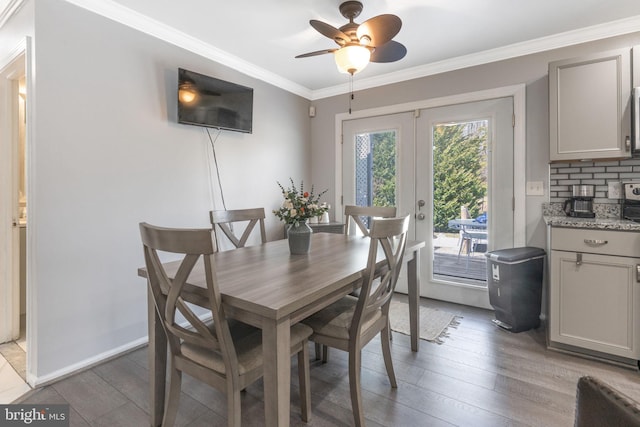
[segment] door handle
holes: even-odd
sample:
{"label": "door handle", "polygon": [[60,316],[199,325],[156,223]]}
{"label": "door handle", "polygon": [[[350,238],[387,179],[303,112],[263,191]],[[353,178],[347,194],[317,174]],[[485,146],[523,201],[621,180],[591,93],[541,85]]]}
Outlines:
{"label": "door handle", "polygon": [[417,219],[420,220],[425,220],[426,216],[424,213],[420,213],[417,215]]}

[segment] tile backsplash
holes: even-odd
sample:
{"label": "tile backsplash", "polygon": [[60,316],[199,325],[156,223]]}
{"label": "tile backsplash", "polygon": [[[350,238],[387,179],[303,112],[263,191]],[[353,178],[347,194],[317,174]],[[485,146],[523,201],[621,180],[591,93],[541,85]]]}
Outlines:
{"label": "tile backsplash", "polygon": [[550,203],[559,203],[571,197],[571,186],[578,184],[590,184],[595,185],[595,193],[594,204],[619,204],[619,199],[608,199],[608,182],[617,182],[640,181],[640,159],[626,159],[628,160],[570,163],[550,163],[549,199]]}

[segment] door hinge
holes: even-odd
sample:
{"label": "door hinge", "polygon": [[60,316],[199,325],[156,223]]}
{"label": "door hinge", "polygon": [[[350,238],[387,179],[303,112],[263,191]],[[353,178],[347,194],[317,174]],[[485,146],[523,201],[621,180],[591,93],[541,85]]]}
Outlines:
{"label": "door hinge", "polygon": [[343,199],[343,195],[341,195],[340,201],[341,205],[344,205]]}

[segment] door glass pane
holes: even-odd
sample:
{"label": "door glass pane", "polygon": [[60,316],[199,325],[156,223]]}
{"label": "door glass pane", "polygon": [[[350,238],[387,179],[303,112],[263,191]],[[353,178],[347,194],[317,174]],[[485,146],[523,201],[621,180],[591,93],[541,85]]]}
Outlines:
{"label": "door glass pane", "polygon": [[[355,153],[355,204],[359,206],[396,206],[396,131],[391,130],[368,133],[362,133],[356,134]],[[369,217],[364,222],[368,225]]]}
{"label": "door glass pane", "polygon": [[436,124],[432,127],[433,153],[433,219],[434,243],[433,275],[449,281],[481,286],[486,286],[486,260],[485,255],[489,239],[487,228],[488,209],[487,160],[488,120],[471,120]]}

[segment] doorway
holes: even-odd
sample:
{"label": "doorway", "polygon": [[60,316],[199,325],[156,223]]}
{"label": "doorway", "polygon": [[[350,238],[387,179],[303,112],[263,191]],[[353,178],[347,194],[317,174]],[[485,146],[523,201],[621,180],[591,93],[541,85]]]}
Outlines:
{"label": "doorway", "polygon": [[[496,210],[496,206],[510,206],[511,210],[498,209],[496,215],[509,214],[510,220],[506,224],[495,215],[492,222],[484,223],[488,239],[480,239],[481,235],[476,235],[471,243],[478,252],[470,255],[482,255],[491,248],[524,246],[525,240],[525,85],[518,85],[450,96],[336,115],[336,207],[351,204],[355,199],[354,193],[349,193],[355,186],[355,162],[353,158],[355,139],[358,134],[395,129],[399,139],[396,143],[398,151],[397,158],[396,185],[398,213],[412,215],[410,234],[414,239],[425,241],[426,247],[422,252],[420,282],[421,296],[461,303],[490,309],[486,286],[475,286],[471,283],[452,285],[443,280],[434,279],[433,248],[437,236],[434,232],[433,191],[432,139],[425,130],[432,122],[447,126],[452,116],[445,118],[429,117],[430,110],[457,108],[462,105],[486,101],[490,104],[501,98],[507,99],[509,112],[500,119],[500,125],[507,125],[507,132],[512,143],[509,149],[496,151],[488,144],[486,162],[499,165],[510,165],[510,169],[501,167],[505,178],[495,174],[495,168],[487,169],[485,180],[487,184],[486,211]],[[498,185],[501,179],[506,179],[510,182],[509,191],[490,190],[492,184]],[[499,113],[484,113],[479,116],[481,122],[494,117]],[[475,123],[478,116],[475,112],[461,118]],[[508,233],[496,233],[498,224],[511,229]],[[494,131],[487,122],[485,131],[495,139]],[[400,292],[407,292],[400,280],[396,289]],[[389,119],[398,121],[395,127],[384,123]],[[342,213],[338,208],[336,218],[341,218]],[[492,195],[496,201],[492,205],[489,199]],[[456,251],[460,247],[456,238]],[[483,126],[475,124],[468,126]]]}
{"label": "doorway", "polygon": [[[25,43],[6,64],[0,64],[0,115],[2,122],[0,128],[0,157],[2,173],[0,184],[0,243],[4,249],[0,263],[0,356],[5,364],[0,381],[3,399],[16,398],[29,389],[27,383],[27,247],[27,119],[28,115],[27,90],[27,56]],[[18,377],[12,376],[10,366]]]}

